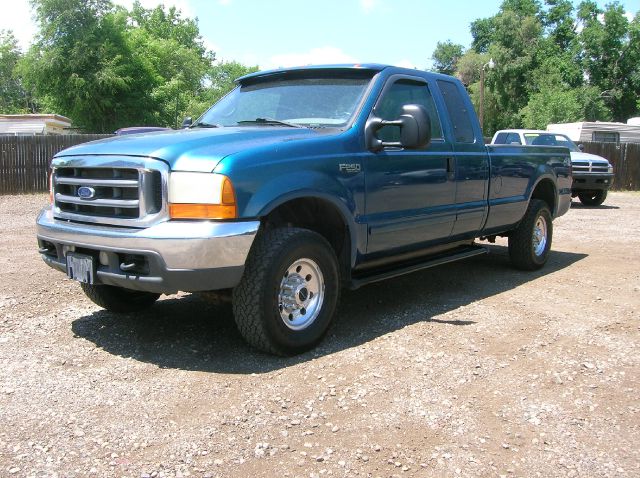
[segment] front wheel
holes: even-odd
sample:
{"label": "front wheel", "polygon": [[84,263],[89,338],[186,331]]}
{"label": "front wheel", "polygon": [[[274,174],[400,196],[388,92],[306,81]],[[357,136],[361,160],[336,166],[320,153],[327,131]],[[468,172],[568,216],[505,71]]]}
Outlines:
{"label": "front wheel", "polygon": [[233,303],[234,317],[239,330],[246,341],[257,349],[279,355],[294,355],[311,349],[323,338],[332,322],[339,295],[339,281],[338,264],[334,251],[323,237],[312,231],[296,228],[280,228],[265,231],[258,235],[247,260],[243,277],[233,292]]}
{"label": "front wheel", "polygon": [[97,285],[81,283],[81,287],[86,296],[97,305],[112,312],[121,313],[136,312],[147,308],[154,304],[161,294],[142,291],[137,291],[109,285]]}
{"label": "front wheel", "polygon": [[578,198],[583,205],[592,206],[598,206],[602,204],[605,200],[607,196],[607,190],[600,190],[590,193],[582,193],[578,194]]}
{"label": "front wheel", "polygon": [[517,268],[523,270],[536,270],[541,268],[547,261],[551,245],[553,228],[551,214],[547,205],[544,201],[532,198],[524,217],[518,227],[510,233],[508,241],[508,246],[510,258],[513,265]]}

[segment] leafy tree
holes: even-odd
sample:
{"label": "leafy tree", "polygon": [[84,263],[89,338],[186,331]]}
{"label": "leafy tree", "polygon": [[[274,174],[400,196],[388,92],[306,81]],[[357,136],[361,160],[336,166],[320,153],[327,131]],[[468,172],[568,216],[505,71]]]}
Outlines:
{"label": "leafy tree", "polygon": [[130,59],[125,36],[127,17],[124,11],[115,9],[108,0],[34,0],[33,4],[40,31],[35,43],[26,56],[21,69],[26,83],[38,94],[44,110],[70,116],[76,125],[85,129],[98,132],[109,132],[139,116],[139,112],[144,106],[141,102],[134,86],[138,81],[140,68]]}
{"label": "leafy tree", "polygon": [[27,112],[28,106],[27,96],[17,75],[17,65],[22,55],[18,46],[16,39],[11,31],[0,30],[0,113],[7,114]]}
{"label": "leafy tree", "polygon": [[575,8],[571,0],[504,0],[498,13],[492,17],[475,20],[471,25],[473,40],[471,47],[456,63],[455,73],[469,89],[474,104],[479,105],[479,77],[482,66],[492,57],[497,69],[487,72],[485,96],[485,131],[490,132],[498,128],[523,126],[540,128],[551,122],[590,120],[611,120],[624,121],[640,109],[640,12],[629,22],[621,5],[616,1],[601,9],[595,1],[585,0]]}
{"label": "leafy tree", "polygon": [[579,36],[583,51],[583,67],[590,84],[599,89],[601,93],[610,99],[610,106],[614,120],[623,122],[636,111],[635,101],[640,93],[638,78],[640,74],[640,37],[638,31],[640,21],[637,14],[631,25],[627,19],[623,7],[617,2],[608,5],[603,11],[593,1],[585,1],[578,6],[578,18],[582,26]]}
{"label": "leafy tree", "polygon": [[114,6],[109,0],[32,0],[40,30],[36,42],[22,62],[20,69],[26,84],[38,94],[44,110],[63,114],[72,118],[76,126],[89,131],[109,132],[123,126],[156,124],[174,126],[193,98],[203,91],[203,80],[215,56],[203,46],[195,20],[184,18],[177,9],[160,7],[146,10],[137,1],[130,12],[123,8]]}
{"label": "leafy tree", "polygon": [[515,127],[520,125],[520,110],[527,104],[529,93],[533,86],[531,72],[538,68],[538,59],[536,53],[542,38],[542,25],[536,16],[524,16],[511,10],[506,10],[501,12],[493,18],[493,40],[488,50],[488,55],[494,59],[496,66],[486,77],[487,87],[494,93],[498,108],[502,112],[499,117],[494,119],[496,128]]}
{"label": "leafy tree", "polygon": [[203,79],[214,58],[214,53],[208,53],[202,43],[196,22],[188,18],[183,18],[180,12],[172,7],[166,12],[162,6],[147,11],[137,1],[133,7],[131,15],[134,26],[128,29],[127,36],[131,53],[137,63],[142,64],[148,83],[144,91],[150,104],[149,114],[145,119],[148,124],[158,124],[177,127],[180,119],[185,113],[191,100],[201,92]]}
{"label": "leafy tree", "polygon": [[442,42],[438,42],[432,57],[434,71],[452,76],[456,70],[456,65],[458,61],[462,56],[465,48],[459,44],[455,44],[449,40]]}

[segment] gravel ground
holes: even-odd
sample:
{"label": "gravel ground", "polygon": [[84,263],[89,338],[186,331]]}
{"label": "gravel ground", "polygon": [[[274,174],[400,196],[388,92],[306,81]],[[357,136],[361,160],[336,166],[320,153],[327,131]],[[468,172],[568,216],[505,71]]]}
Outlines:
{"label": "gravel ground", "polygon": [[34,219],[46,195],[0,196],[0,476],[71,477],[143,477],[502,476],[640,477],[640,355],[640,193],[612,193],[603,208],[585,208],[575,202],[571,211],[555,223],[553,251],[544,271],[523,274],[510,268],[504,240],[491,247],[491,254],[343,293],[337,326],[317,350],[288,360],[259,354],[246,346],[235,329],[229,306],[213,306],[197,296],[184,294],[165,297],[145,314],[118,316],[102,311],[83,296],[78,285],[43,264],[36,251]]}

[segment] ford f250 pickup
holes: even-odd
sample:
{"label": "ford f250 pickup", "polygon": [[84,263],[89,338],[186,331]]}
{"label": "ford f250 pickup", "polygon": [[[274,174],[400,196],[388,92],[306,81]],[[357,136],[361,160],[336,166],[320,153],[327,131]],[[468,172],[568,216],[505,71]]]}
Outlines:
{"label": "ford f250 pickup", "polygon": [[571,198],[571,168],[568,148],[513,145],[486,146],[472,104],[461,83],[449,76],[375,64],[291,68],[250,74],[237,80],[237,87],[184,130],[125,136],[75,146],[57,154],[51,164],[51,203],[37,218],[38,249],[46,263],[78,281],[90,300],[113,312],[133,312],[152,305],[161,293],[209,291],[231,294],[235,320],[242,335],[254,347],[274,354],[291,355],[313,348],[326,333],[334,317],[341,288],[350,288],[488,252],[474,240],[507,235],[510,259],[517,268],[534,271],[546,263],[552,243],[552,220],[568,211]]}

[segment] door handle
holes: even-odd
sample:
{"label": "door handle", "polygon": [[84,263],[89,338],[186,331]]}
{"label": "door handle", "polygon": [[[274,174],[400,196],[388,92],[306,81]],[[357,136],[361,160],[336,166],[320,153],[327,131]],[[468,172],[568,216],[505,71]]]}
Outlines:
{"label": "door handle", "polygon": [[454,180],[455,178],[455,158],[453,157],[448,157],[447,160],[447,179],[450,180]]}

